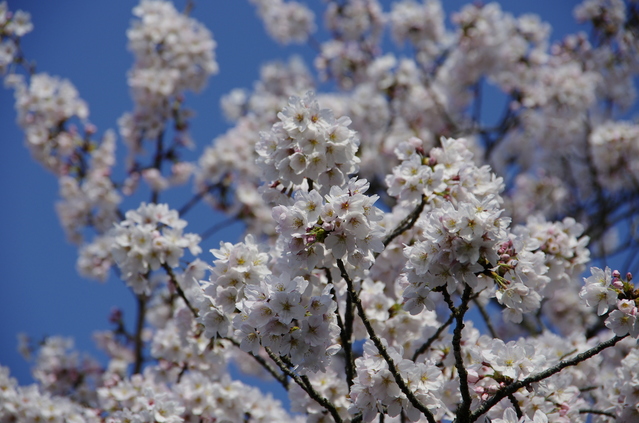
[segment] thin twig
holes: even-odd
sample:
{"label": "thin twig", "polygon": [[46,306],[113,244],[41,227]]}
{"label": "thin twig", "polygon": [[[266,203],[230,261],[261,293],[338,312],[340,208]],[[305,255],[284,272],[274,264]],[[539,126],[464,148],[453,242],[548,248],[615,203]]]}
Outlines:
{"label": "thin twig", "polygon": [[580,409],[579,412],[581,414],[592,414],[601,415],[613,418],[614,418],[618,417],[613,413],[600,410],[590,409]]}
{"label": "thin twig", "polygon": [[473,301],[477,307],[481,315],[484,320],[488,330],[490,334],[493,338],[498,338],[498,337],[490,319],[490,317],[483,306],[477,298],[476,297]]}
{"label": "thin twig", "polygon": [[455,317],[453,313],[451,313],[447,321],[441,325],[433,335],[416,350],[412,357],[412,361],[416,361],[419,356],[426,351],[448,326],[451,324]]}
{"label": "thin twig", "polygon": [[[269,363],[262,357],[253,353],[249,351],[250,352],[245,352],[252,357],[270,374],[287,390],[289,386],[289,382],[285,374],[280,373]],[[220,338],[231,342],[235,347],[240,348],[240,343],[236,340],[229,337],[222,337]]]}
{"label": "thin twig", "polygon": [[391,233],[384,238],[383,243],[385,247],[389,245],[394,239],[403,233],[407,230],[413,227],[413,226],[421,214],[426,204],[427,200],[426,196],[422,196],[422,200],[412,212],[404,219],[400,223]]}
{"label": "thin twig", "polygon": [[[162,164],[164,147],[163,148],[164,131],[161,131],[158,135],[156,142],[156,152],[154,158],[152,167],[156,169],[161,173]],[[159,200],[159,191],[154,189],[153,188],[150,203],[157,204]]]}
{"label": "thin twig", "polygon": [[225,228],[240,218],[237,216],[231,216],[231,217],[223,221],[217,223],[212,226],[201,234],[200,237],[202,241],[207,239],[218,231]]}
{"label": "thin twig", "polygon": [[167,263],[163,263],[162,266],[165,270],[169,276],[175,287],[178,294],[183,300],[193,315],[194,319],[198,317],[198,311],[191,305],[184,292],[180,286],[177,280],[176,276],[171,268]]}
{"label": "thin twig", "polygon": [[192,208],[207,194],[219,187],[219,184],[210,184],[212,185],[207,185],[205,189],[201,190],[196,194],[188,201],[183,206],[178,209],[179,216],[182,216],[188,212]]}

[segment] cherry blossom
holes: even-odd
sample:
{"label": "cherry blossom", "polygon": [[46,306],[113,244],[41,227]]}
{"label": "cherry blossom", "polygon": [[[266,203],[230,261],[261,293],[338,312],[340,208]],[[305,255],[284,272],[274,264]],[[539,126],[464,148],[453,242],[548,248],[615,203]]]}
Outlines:
{"label": "cherry blossom", "polygon": [[[575,18],[592,30],[551,41],[549,25],[534,15],[513,16],[496,3],[466,5],[447,18],[443,2],[400,0],[389,6],[376,0],[328,1],[323,16],[326,31],[316,33],[315,9],[296,1],[250,0],[268,35],[281,44],[308,43],[316,56],[312,66],[299,57],[264,64],[252,89],[229,87],[220,104],[230,128],[203,147],[190,133],[189,92],[199,93],[218,70],[215,39],[189,3],[183,13],[166,0],[140,0],[126,37],[134,62],[127,76],[134,107],[118,119],[119,135],[107,129],[102,136],[89,120],[89,107],[71,81],[34,70],[19,41],[33,29],[29,14],[0,3],[0,73],[14,93],[17,120],[33,158],[58,179],[60,199],[55,208],[66,236],[78,246],[77,272],[93,280],[123,280],[138,305],[134,328],[118,307],[108,317],[110,327],[93,337],[108,359],[100,361],[74,351],[72,339],[50,336],[38,343],[22,335],[19,350],[33,362],[34,385],[22,387],[0,366],[0,421],[155,422],[272,421],[293,422],[402,421],[519,423],[635,421],[637,417],[639,293],[634,284],[639,136],[632,119],[637,71],[639,7],[621,0],[586,0],[575,8]],[[197,234],[189,213],[202,201],[229,219]],[[278,383],[288,392],[290,406],[237,378],[238,371]],[[488,126],[482,96],[486,84],[503,93],[503,116]],[[239,242],[223,240],[216,249],[208,237],[231,222],[239,222],[245,232]],[[180,208],[169,191],[187,186],[193,196]],[[117,143],[126,146],[126,161],[118,164]],[[198,152],[188,162],[185,146]],[[384,34],[396,41],[390,50]],[[199,257],[205,247],[212,255]]]}

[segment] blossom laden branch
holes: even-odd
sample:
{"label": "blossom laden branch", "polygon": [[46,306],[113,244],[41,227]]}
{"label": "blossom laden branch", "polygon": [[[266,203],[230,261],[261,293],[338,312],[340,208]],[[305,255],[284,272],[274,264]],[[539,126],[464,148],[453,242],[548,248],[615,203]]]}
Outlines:
{"label": "blossom laden branch", "polygon": [[600,343],[594,347],[577,355],[571,359],[561,361],[557,364],[541,372],[537,373],[522,380],[514,382],[498,390],[491,398],[484,402],[470,414],[469,419],[471,423],[478,419],[495,405],[508,396],[513,394],[523,387],[527,387],[533,383],[543,380],[553,375],[558,373],[567,367],[574,366],[598,354],[605,349],[612,347],[620,341],[626,338],[628,335],[616,336],[606,341]]}
{"label": "blossom laden branch", "polygon": [[446,299],[452,314],[455,316],[456,324],[453,334],[453,342],[452,340],[455,362],[455,366],[458,372],[460,384],[460,389],[462,397],[462,402],[457,411],[457,417],[455,421],[461,423],[467,423],[469,419],[470,408],[472,400],[470,394],[468,380],[468,373],[464,364],[461,347],[462,337],[462,332],[465,326],[464,319],[472,293],[472,288],[465,283],[460,305],[456,307],[453,306],[452,301],[446,289],[443,290],[443,294]]}
{"label": "blossom laden branch", "polygon": [[388,368],[399,388],[415,408],[425,415],[429,423],[435,423],[435,418],[428,408],[419,401],[407,385],[398,370],[380,338],[376,335],[375,331],[367,317],[361,301],[354,288],[353,282],[350,278],[342,261],[338,258],[337,264],[342,276],[346,282],[348,291],[349,291],[359,315],[365,327],[370,338],[388,366]]}
{"label": "blossom laden branch", "polygon": [[328,411],[331,415],[336,423],[340,423],[343,421],[340,416],[337,410],[332,403],[318,393],[312,386],[307,377],[300,376],[290,369],[289,367],[281,358],[274,354],[270,348],[266,347],[265,349],[269,356],[278,366],[282,372],[295,381],[297,385],[301,387],[309,396]]}

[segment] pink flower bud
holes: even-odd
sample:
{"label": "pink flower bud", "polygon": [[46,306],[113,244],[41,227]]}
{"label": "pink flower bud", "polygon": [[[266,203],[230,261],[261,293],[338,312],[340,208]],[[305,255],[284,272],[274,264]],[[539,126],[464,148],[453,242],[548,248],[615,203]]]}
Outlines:
{"label": "pink flower bud", "polygon": [[474,370],[470,369],[467,371],[468,377],[468,382],[471,383],[475,383],[479,380],[479,376],[477,372]]}

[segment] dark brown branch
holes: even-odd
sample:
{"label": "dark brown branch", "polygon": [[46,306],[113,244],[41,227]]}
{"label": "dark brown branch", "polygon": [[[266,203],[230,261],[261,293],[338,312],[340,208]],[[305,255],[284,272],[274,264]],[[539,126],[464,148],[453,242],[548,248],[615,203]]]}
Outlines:
{"label": "dark brown branch", "polygon": [[490,334],[493,338],[498,338],[497,334],[493,326],[489,315],[482,304],[481,304],[477,298],[476,297],[473,301],[477,307],[485,323]]}
{"label": "dark brown branch", "polygon": [[167,263],[163,263],[162,266],[170,277],[170,279],[175,287],[178,294],[183,300],[193,315],[194,319],[198,317],[198,311],[191,305],[184,292],[180,286],[177,280],[176,276],[173,271]]}
{"label": "dark brown branch", "polygon": [[[348,294],[345,315],[345,321],[343,321],[339,312],[339,304],[334,288],[330,291],[337,306],[335,311],[336,315],[337,323],[340,329],[340,338],[345,357],[345,365],[346,381],[350,391],[352,385],[355,377],[355,368],[354,359],[352,351],[352,343],[353,323],[354,323],[352,307],[352,302]],[[329,268],[324,268],[328,283],[333,284],[332,276]]]}
{"label": "dark brown branch", "polygon": [[370,338],[373,342],[380,354],[386,362],[389,370],[393,376],[398,386],[413,406],[425,415],[429,423],[436,423],[433,414],[419,400],[409,388],[398,371],[393,360],[379,338],[376,334],[370,322],[367,318],[362,303],[353,286],[353,282],[350,278],[341,259],[337,259],[337,264],[342,276],[346,282],[348,290],[356,307],[358,314],[364,325]]}
{"label": "dark brown branch", "polygon": [[419,349],[416,350],[412,357],[412,361],[416,361],[418,357],[428,349],[432,344],[441,334],[453,321],[455,316],[451,313],[447,321],[439,327],[435,333],[425,342],[421,345]]}
{"label": "dark brown branch", "polygon": [[608,412],[600,410],[590,409],[580,409],[579,412],[581,414],[592,414],[601,415],[613,418],[614,418],[618,417],[615,414]]}
{"label": "dark brown branch", "polygon": [[[161,172],[162,163],[164,147],[163,148],[164,131],[161,131],[157,138],[156,143],[156,150],[154,158],[152,167],[156,169]],[[159,200],[159,192],[153,188],[150,203],[155,203],[156,205]]]}
{"label": "dark brown branch", "polygon": [[[470,414],[470,408],[472,401],[470,394],[468,383],[468,374],[463,361],[461,346],[462,338],[462,332],[464,328],[464,316],[468,309],[468,305],[472,292],[472,288],[466,284],[462,295],[461,304],[457,307],[451,308],[451,312],[455,315],[456,325],[453,334],[453,347],[455,362],[455,366],[459,374],[460,388],[462,399],[462,403],[457,411],[457,415],[456,422],[465,423],[469,422]],[[445,298],[449,296],[445,287],[443,291]],[[449,308],[452,300],[449,299]]]}
{"label": "dark brown branch", "polygon": [[306,377],[303,378],[293,372],[280,357],[277,356],[270,348],[266,347],[266,351],[271,359],[276,363],[282,372],[291,378],[314,400],[328,411],[332,416],[336,423],[342,423],[342,420],[335,406],[327,399],[321,396],[312,386]]}
{"label": "dark brown branch", "polygon": [[142,294],[137,296],[137,313],[136,329],[134,337],[134,344],[135,360],[133,373],[137,374],[141,373],[143,362],[144,362],[143,351],[144,342],[142,338],[142,334],[144,327],[146,308],[148,297]]}
{"label": "dark brown branch", "polygon": [[586,351],[577,355],[571,359],[567,360],[561,360],[558,364],[538,373],[528,377],[520,381],[517,381],[498,390],[492,397],[483,403],[475,410],[470,415],[470,422],[474,422],[482,415],[488,411],[504,398],[522,388],[547,378],[559,372],[565,368],[576,365],[596,355],[605,349],[613,346],[620,341],[629,335],[625,335],[621,337],[617,336],[605,341]]}
{"label": "dark brown branch", "polygon": [[[262,357],[258,355],[256,355],[249,351],[250,352],[245,352],[252,357],[288,391],[289,382],[285,374],[280,373],[269,363]],[[224,339],[230,342],[239,349],[240,347],[240,343],[234,339],[227,337],[221,337],[221,339]]]}
{"label": "dark brown branch", "polygon": [[421,214],[425,206],[427,201],[426,196],[422,196],[422,200],[417,206],[407,217],[403,219],[397,227],[388,235],[384,238],[383,243],[385,247],[389,245],[394,239],[406,231],[413,227],[413,226]]}
{"label": "dark brown branch", "polygon": [[513,406],[515,410],[518,419],[520,419],[523,417],[523,413],[519,404],[517,400],[514,396],[513,394],[507,396]]}

